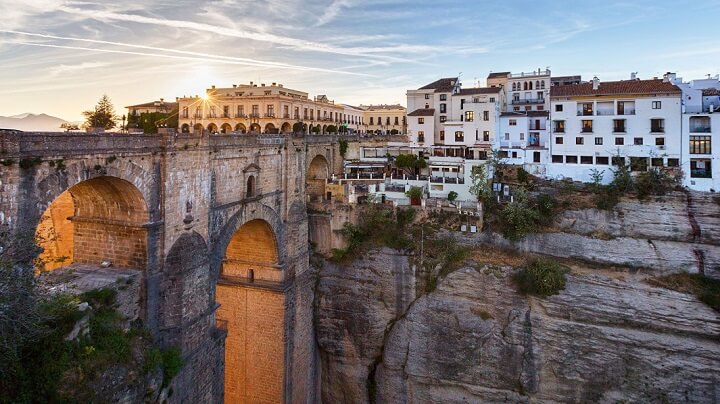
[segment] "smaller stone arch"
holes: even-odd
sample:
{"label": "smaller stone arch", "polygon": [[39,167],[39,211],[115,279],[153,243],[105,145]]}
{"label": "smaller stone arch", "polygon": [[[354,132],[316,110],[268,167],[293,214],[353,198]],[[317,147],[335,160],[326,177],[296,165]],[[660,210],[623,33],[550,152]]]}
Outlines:
{"label": "smaller stone arch", "polygon": [[315,201],[321,201],[326,199],[326,190],[327,180],[329,176],[329,165],[328,160],[321,154],[314,157],[308,167],[306,178],[306,193],[310,202]]}
{"label": "smaller stone arch", "polygon": [[218,133],[218,128],[216,124],[212,123],[209,123],[207,127],[208,132],[212,134],[217,133]]}
{"label": "smaller stone arch", "polygon": [[281,127],[281,132],[284,133],[290,133],[292,130],[292,125],[288,122],[284,122]]}
{"label": "smaller stone arch", "polygon": [[250,126],[250,133],[256,133],[254,134],[260,133],[261,129],[260,125],[257,123],[252,123]]}
{"label": "smaller stone arch", "polygon": [[321,134],[325,134],[327,129],[327,125],[323,125],[321,130]]}
{"label": "smaller stone arch", "polygon": [[229,134],[232,130],[232,126],[228,123],[223,123],[220,129],[221,134],[222,133],[225,134]]}
{"label": "smaller stone arch", "polygon": [[264,129],[265,133],[276,133],[276,129],[275,125],[271,123],[267,123]]}
{"label": "smaller stone arch", "polygon": [[186,123],[181,126],[181,133],[189,133],[190,131],[190,125],[189,125]]}
{"label": "smaller stone arch", "polygon": [[196,123],[193,128],[196,131],[203,131],[204,129],[202,124],[200,123]]}
{"label": "smaller stone arch", "polygon": [[247,131],[247,129],[245,125],[241,123],[238,123],[235,127],[235,131],[240,133],[245,134]]}

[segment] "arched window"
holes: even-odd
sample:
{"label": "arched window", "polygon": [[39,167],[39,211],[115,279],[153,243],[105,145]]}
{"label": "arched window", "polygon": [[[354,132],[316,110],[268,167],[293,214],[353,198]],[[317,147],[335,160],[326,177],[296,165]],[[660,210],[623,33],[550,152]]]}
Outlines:
{"label": "arched window", "polygon": [[517,90],[517,86],[515,85],[518,83],[513,82],[512,87],[512,91],[516,91]]}
{"label": "arched window", "polygon": [[540,82],[538,81],[536,81],[535,86],[536,89],[539,89],[540,87]]}
{"label": "arched window", "polygon": [[523,86],[524,90],[528,90],[528,83],[526,82],[524,82]]}
{"label": "arched window", "polygon": [[250,176],[247,181],[246,197],[248,198],[251,197],[255,196],[256,189],[255,182],[255,176]]}
{"label": "arched window", "polygon": [[533,89],[533,83],[531,80],[528,84],[528,89],[531,90]]}
{"label": "arched window", "polygon": [[543,89],[545,88],[545,82],[544,80],[540,82],[540,88]]}

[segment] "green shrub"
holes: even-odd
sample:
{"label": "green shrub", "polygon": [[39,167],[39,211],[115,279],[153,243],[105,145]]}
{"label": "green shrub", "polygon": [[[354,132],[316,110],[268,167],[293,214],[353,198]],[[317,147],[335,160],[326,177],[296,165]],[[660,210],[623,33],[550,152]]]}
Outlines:
{"label": "green shrub", "polygon": [[720,280],[709,278],[702,274],[679,273],[652,278],[647,281],[652,285],[695,295],[698,299],[712,308],[716,311],[720,312]]}
{"label": "green shrub", "polygon": [[529,206],[527,192],[521,188],[515,189],[514,201],[506,205],[501,212],[501,218],[503,226],[502,231],[504,237],[512,241],[518,241],[525,237],[525,235],[536,230],[539,217],[538,211]]}
{"label": "green shrub", "polygon": [[520,167],[519,166],[516,173],[516,177],[517,181],[523,184],[527,184],[530,180],[530,175],[524,168]]}
{"label": "green shrub", "polygon": [[456,200],[458,196],[458,193],[454,191],[450,191],[447,197],[448,201],[452,202]]}
{"label": "green shrub", "polygon": [[554,295],[565,288],[566,281],[565,276],[568,270],[555,261],[544,258],[539,258],[529,262],[527,266],[516,274],[514,279],[520,293],[527,295],[534,295],[544,297]]}
{"label": "green shrub", "polygon": [[172,380],[179,372],[182,368],[183,362],[180,348],[174,347],[169,349],[162,352],[163,378],[163,386],[167,386]]}
{"label": "green shrub", "polygon": [[538,197],[537,204],[537,208],[539,216],[540,223],[545,224],[549,224],[552,220],[554,216],[555,210],[557,203],[555,199],[550,195],[546,194],[542,194]]}
{"label": "green shrub", "polygon": [[339,142],[339,151],[340,155],[344,158],[346,155],[348,147],[348,141],[344,139],[341,139]]}

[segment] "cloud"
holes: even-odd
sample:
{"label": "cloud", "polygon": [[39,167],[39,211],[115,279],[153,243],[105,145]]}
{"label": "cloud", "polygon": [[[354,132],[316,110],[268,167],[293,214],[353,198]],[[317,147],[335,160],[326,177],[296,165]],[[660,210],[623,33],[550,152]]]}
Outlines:
{"label": "cloud", "polygon": [[344,8],[350,7],[353,3],[349,0],[333,0],[331,4],[325,9],[324,13],[320,16],[315,24],[316,27],[324,25],[335,19],[342,10]]}
{"label": "cloud", "polygon": [[[0,30],[0,32],[5,33],[49,39],[65,40],[125,47],[163,52],[159,53],[135,52],[118,50],[67,46],[43,43],[20,41],[11,42],[25,45],[65,49],[87,50],[95,52],[114,53],[191,60],[198,60],[230,64],[235,64],[260,67],[268,67],[284,69],[313,71],[361,76],[367,76],[369,75],[358,73],[353,73],[345,71],[313,67],[258,60],[254,59],[216,55],[198,52],[186,51],[167,48],[126,43],[82,38],[67,37],[54,35],[24,32],[22,31]],[[168,55],[164,53],[172,53],[186,55],[188,56],[178,56]]]}
{"label": "cloud", "polygon": [[49,71],[51,76],[58,76],[67,73],[80,72],[97,68],[109,66],[109,63],[101,62],[80,62],[82,63],[72,65],[64,64],[59,65],[51,67]]}

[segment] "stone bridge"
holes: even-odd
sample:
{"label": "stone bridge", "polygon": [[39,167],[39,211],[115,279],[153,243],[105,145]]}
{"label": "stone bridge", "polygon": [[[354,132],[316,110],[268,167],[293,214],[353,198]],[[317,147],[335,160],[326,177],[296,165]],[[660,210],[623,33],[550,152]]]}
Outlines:
{"label": "stone bridge", "polygon": [[142,274],[140,320],[164,346],[181,346],[185,367],[174,381],[172,402],[199,402],[316,402],[317,371],[312,320],[313,295],[309,265],[307,200],[325,197],[324,184],[328,174],[343,169],[336,136],[297,138],[289,136],[200,136],[170,133],[154,135],[51,133],[14,133],[0,135],[0,222],[3,233],[18,241],[34,234],[43,250],[38,265],[49,271],[77,265],[99,267],[108,260],[113,268],[130,269]]}

